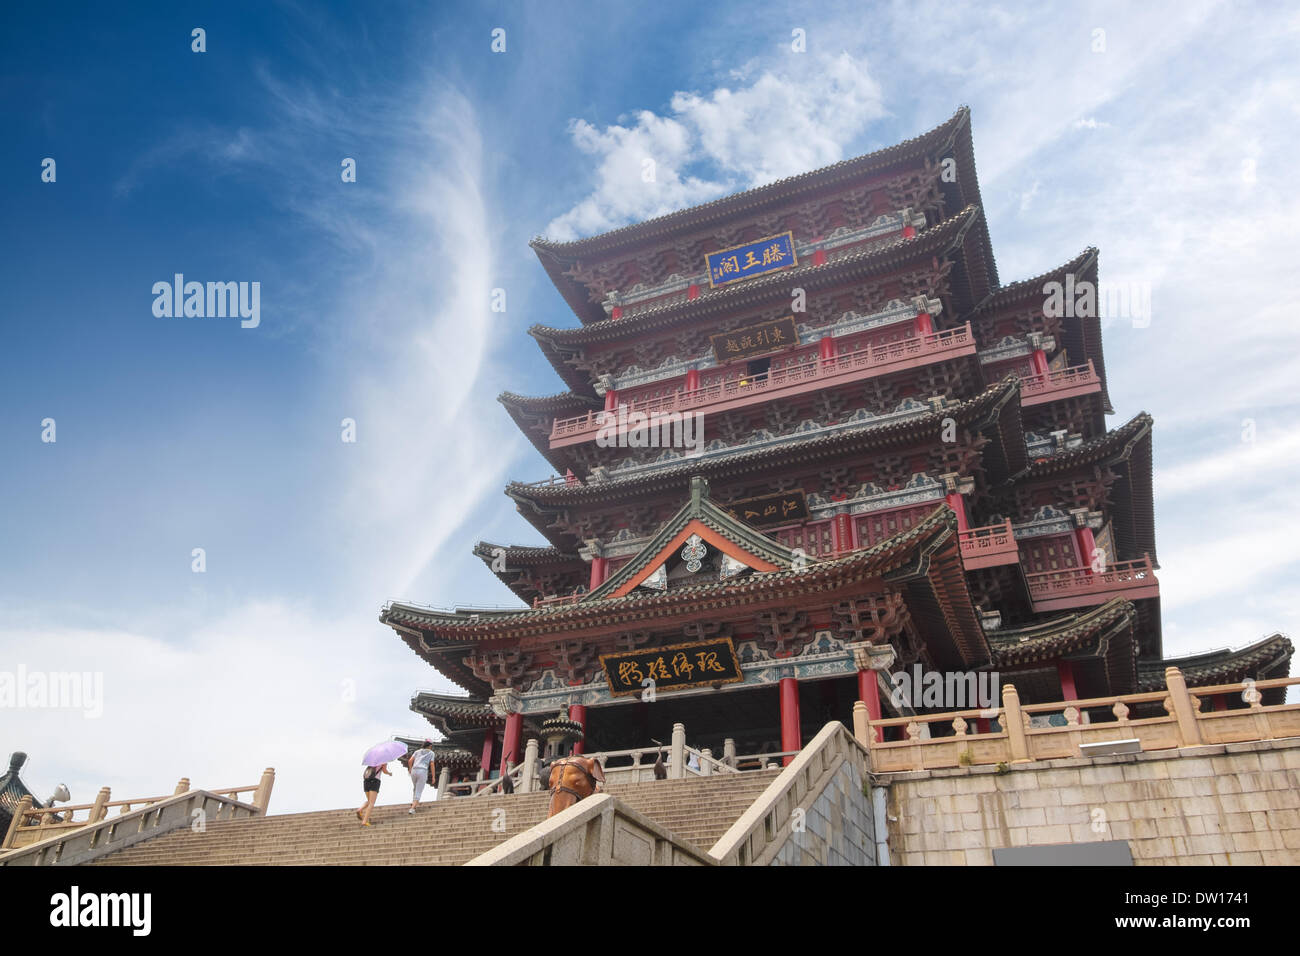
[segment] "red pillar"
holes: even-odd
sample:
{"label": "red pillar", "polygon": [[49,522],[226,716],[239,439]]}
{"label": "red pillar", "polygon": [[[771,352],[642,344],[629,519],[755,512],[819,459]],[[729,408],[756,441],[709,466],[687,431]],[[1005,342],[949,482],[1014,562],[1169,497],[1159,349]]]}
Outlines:
{"label": "red pillar", "polygon": [[[876,671],[867,669],[861,669],[857,671],[859,698],[866,704],[869,720],[876,721],[881,719],[882,713],[878,680]],[[872,741],[880,742],[880,728],[871,728]]]}
{"label": "red pillar", "polygon": [[833,368],[836,355],[836,348],[833,336],[824,336],[819,341],[819,357],[823,371],[829,371]]}
{"label": "red pillar", "polygon": [[[781,749],[785,751],[794,751],[802,748],[800,725],[798,684],[795,678],[782,678],[779,683],[782,741]],[[793,758],[788,756],[783,759],[783,765],[788,765]]]}
{"label": "red pillar", "polygon": [[903,238],[908,239],[915,237],[916,233],[916,228],[909,223],[904,225],[903,232]]}
{"label": "red pillar", "polygon": [[915,322],[915,328],[918,336],[922,336],[930,334],[934,331],[933,327],[932,316],[928,313],[923,312],[916,315]]}
{"label": "red pillar", "polygon": [[817,266],[824,265],[827,260],[825,249],[819,248],[814,253],[812,260],[812,265]]}
{"label": "red pillar", "polygon": [[611,318],[616,320],[621,318],[623,313],[622,307],[618,306],[613,306],[611,313]]}
{"label": "red pillar", "polygon": [[1032,367],[1034,374],[1045,374],[1048,370],[1048,361],[1044,350],[1040,349],[1034,349],[1031,354]]}
{"label": "red pillar", "polygon": [[1058,674],[1062,690],[1063,700],[1069,701],[1078,700],[1073,666],[1071,662],[1061,661],[1058,665]]}
{"label": "red pillar", "polygon": [[496,740],[496,733],[494,728],[486,728],[484,736],[481,758],[481,768],[483,772],[484,778],[489,777],[492,769],[492,758]]}
{"label": "red pillar", "polygon": [[[1092,574],[1093,553],[1095,549],[1095,539],[1091,528],[1085,526],[1076,528],[1076,537],[1082,566],[1088,573]],[[1109,562],[1109,556],[1106,556],[1106,561]]]}
{"label": "red pillar", "polygon": [[853,537],[853,527],[850,515],[846,514],[836,514],[831,518],[832,548],[835,554],[846,553],[855,549]]}
{"label": "red pillar", "polygon": [[700,376],[699,371],[695,369],[691,369],[686,373],[685,391],[690,392],[697,391],[700,387]]}
{"label": "red pillar", "polygon": [[503,751],[503,759],[513,762],[517,767],[522,761],[522,713],[515,712],[507,715],[504,734]]}
{"label": "red pillar", "polygon": [[688,301],[697,299],[700,294],[700,288],[698,284],[691,284],[688,288]]}
{"label": "red pillar", "polygon": [[964,496],[959,492],[952,492],[945,495],[945,499],[948,505],[956,514],[959,533],[968,529],[968,520],[965,507]]}
{"label": "red pillar", "polygon": [[[585,705],[575,705],[569,706],[569,718],[574,721],[582,725],[585,731],[587,724],[587,709]],[[585,739],[574,742],[573,753],[578,754],[585,753]]]}
{"label": "red pillar", "polygon": [[618,393],[616,389],[608,389],[605,394],[605,411],[612,411],[616,410],[618,405]]}
{"label": "red pillar", "polygon": [[590,585],[589,590],[594,590],[604,583],[607,573],[608,559],[603,557],[593,557],[591,564],[590,581]]}

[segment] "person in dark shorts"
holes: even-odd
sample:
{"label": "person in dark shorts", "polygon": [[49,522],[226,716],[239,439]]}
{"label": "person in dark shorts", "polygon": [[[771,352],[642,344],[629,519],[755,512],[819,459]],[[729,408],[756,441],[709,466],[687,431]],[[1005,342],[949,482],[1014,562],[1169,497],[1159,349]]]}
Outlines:
{"label": "person in dark shorts", "polygon": [[380,788],[380,773],[391,775],[386,764],[378,767],[366,767],[363,772],[363,790],[366,796],[366,802],[355,812],[363,826],[370,826],[370,816],[377,799]]}

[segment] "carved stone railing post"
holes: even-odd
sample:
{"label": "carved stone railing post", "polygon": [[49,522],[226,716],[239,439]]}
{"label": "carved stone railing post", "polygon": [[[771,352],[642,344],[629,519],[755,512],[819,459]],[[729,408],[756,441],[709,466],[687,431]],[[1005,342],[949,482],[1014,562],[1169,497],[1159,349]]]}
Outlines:
{"label": "carved stone railing post", "polygon": [[107,786],[101,788],[94,801],[88,819],[87,823],[96,823],[105,818],[107,814],[107,804],[111,797],[111,789]]}
{"label": "carved stone railing post", "polygon": [[2,845],[3,849],[14,848],[17,831],[21,825],[26,812],[32,808],[33,800],[30,794],[22,797],[17,806]]}
{"label": "carved stone railing post", "polygon": [[1169,666],[1165,670],[1167,688],[1169,692],[1173,713],[1176,719],[1181,746],[1196,746],[1202,743],[1196,716],[1183,675],[1177,667]]}
{"label": "carved stone railing post", "polygon": [[855,739],[865,747],[870,747],[872,735],[870,731],[869,720],[869,713],[867,705],[863,700],[857,700],[853,706],[853,723]]}
{"label": "carved stone railing post", "polygon": [[737,761],[736,759],[737,755],[736,744],[734,738],[726,738],[724,741],[723,756],[723,763],[735,769]]}
{"label": "carved stone railing post", "polygon": [[522,793],[533,792],[537,774],[538,752],[538,742],[536,738],[530,738],[526,744],[522,775],[518,789]]}
{"label": "carved stone railing post", "polygon": [[674,723],[672,732],[669,774],[669,779],[680,779],[686,777],[685,742],[685,729],[683,723]]}
{"label": "carved stone railing post", "polygon": [[1005,723],[1013,763],[1030,762],[1024,723],[1025,715],[1021,709],[1018,693],[1013,684],[1005,684],[1002,693]]}
{"label": "carved stone railing post", "polygon": [[440,772],[437,785],[436,800],[440,801],[446,798],[450,782],[450,769],[444,766]]}
{"label": "carved stone railing post", "polygon": [[188,777],[184,777],[179,780],[173,795],[179,795],[188,792],[191,788],[191,782]]}
{"label": "carved stone railing post", "polygon": [[261,814],[265,815],[268,809],[275,778],[274,768],[265,768],[251,802],[258,808]]}
{"label": "carved stone railing post", "polygon": [[711,749],[705,748],[700,751],[702,760],[700,760],[701,776],[710,776],[712,773],[712,753]]}

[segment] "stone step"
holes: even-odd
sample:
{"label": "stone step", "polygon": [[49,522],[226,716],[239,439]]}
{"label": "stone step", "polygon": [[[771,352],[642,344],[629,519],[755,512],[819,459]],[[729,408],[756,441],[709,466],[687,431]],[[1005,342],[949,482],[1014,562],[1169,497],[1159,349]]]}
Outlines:
{"label": "stone step", "polygon": [[[404,803],[375,808],[371,828],[360,827],[352,810],[336,810],[214,822],[202,833],[180,830],[112,854],[96,862],[106,865],[273,865],[278,864],[459,865],[544,820],[550,797],[546,792],[477,798],[457,798],[421,806],[412,816]],[[773,781],[779,769],[741,774],[610,785],[608,792],[683,839],[706,851]],[[500,820],[505,831],[491,829]]]}

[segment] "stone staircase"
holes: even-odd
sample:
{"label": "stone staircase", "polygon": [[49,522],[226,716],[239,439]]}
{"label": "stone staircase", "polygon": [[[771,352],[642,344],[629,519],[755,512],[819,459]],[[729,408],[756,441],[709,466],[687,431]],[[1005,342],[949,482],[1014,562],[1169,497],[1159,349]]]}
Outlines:
{"label": "stone staircase", "polygon": [[[352,810],[276,815],[213,823],[202,834],[182,829],[105,856],[91,865],[460,865],[545,820],[549,793],[450,799],[422,806],[413,817],[405,805],[376,808],[369,828],[361,827]],[[778,769],[737,774],[611,785],[607,792],[706,852],[775,779]]]}

